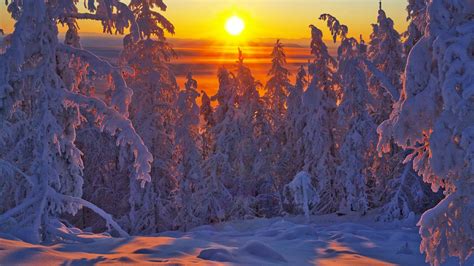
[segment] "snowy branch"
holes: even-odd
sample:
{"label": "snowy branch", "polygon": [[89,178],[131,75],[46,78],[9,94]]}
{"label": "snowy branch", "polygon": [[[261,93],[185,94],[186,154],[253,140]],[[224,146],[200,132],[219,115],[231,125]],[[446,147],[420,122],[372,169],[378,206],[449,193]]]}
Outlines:
{"label": "snowy branch", "polygon": [[117,145],[123,147],[128,144],[133,152],[135,159],[134,168],[135,166],[135,178],[142,182],[142,187],[147,182],[151,182],[151,175],[150,177],[152,156],[140,137],[139,137],[130,121],[121,115],[115,110],[108,106],[102,101],[98,99],[89,97],[68,91],[65,91],[65,98],[88,109],[95,109],[102,118],[103,120],[101,124],[101,130],[105,130],[111,134],[114,135],[118,133],[117,140]]}
{"label": "snowy branch", "polygon": [[5,166],[9,167],[22,176],[32,185],[34,185],[34,184],[31,179],[31,177],[27,175],[22,171],[12,164],[7,161],[0,159],[0,164],[7,165]]}
{"label": "snowy branch", "polygon": [[68,18],[83,19],[94,20],[103,21],[108,19],[110,19],[105,16],[99,15],[100,14],[84,13],[66,13],[62,15],[59,17]]}
{"label": "snowy branch", "polygon": [[128,104],[131,100],[133,92],[127,85],[122,75],[122,68],[112,66],[109,62],[101,59],[95,55],[88,51],[81,49],[74,48],[74,47],[62,44],[58,44],[58,51],[60,51],[68,54],[72,54],[80,58],[91,65],[94,72],[98,73],[100,75],[111,75],[114,82],[115,88],[114,93],[112,97],[112,105],[118,109],[120,113],[128,116]]}
{"label": "snowy branch", "polygon": [[18,213],[23,212],[26,208],[35,203],[40,199],[40,195],[39,194],[33,197],[30,197],[26,199],[20,204],[4,213],[1,215],[0,216],[0,224],[4,222],[10,218]]}
{"label": "snowy branch", "polygon": [[125,232],[113,219],[111,215],[107,213],[103,210],[92,203],[89,202],[83,199],[66,195],[60,194],[51,188],[49,188],[48,192],[48,196],[55,198],[58,198],[64,201],[69,202],[74,202],[90,209],[100,216],[119,233],[121,237],[129,237],[128,233]]}
{"label": "snowy branch", "polygon": [[109,62],[101,59],[92,53],[86,50],[75,48],[74,47],[62,44],[57,44],[57,50],[61,52],[74,55],[80,58],[86,62],[92,65],[95,72],[101,75],[111,74],[116,71],[120,71],[122,68],[112,66]]}
{"label": "snowy branch", "polygon": [[371,72],[381,83],[382,87],[386,89],[387,91],[391,96],[393,101],[396,102],[400,98],[400,94],[396,88],[391,83],[385,75],[385,74],[378,70],[376,66],[373,63],[366,59],[363,60],[364,63]]}

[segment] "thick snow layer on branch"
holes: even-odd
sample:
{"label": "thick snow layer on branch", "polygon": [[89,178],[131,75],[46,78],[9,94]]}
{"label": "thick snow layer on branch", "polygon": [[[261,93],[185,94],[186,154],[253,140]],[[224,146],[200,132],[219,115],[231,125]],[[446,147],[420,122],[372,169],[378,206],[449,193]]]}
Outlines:
{"label": "thick snow layer on branch", "polygon": [[391,139],[404,148],[412,150],[406,161],[413,160],[413,167],[435,191],[443,187],[446,198],[423,216],[419,223],[422,242],[420,250],[426,254],[426,260],[433,265],[441,265],[449,255],[458,257],[462,262],[472,255],[474,238],[472,226],[473,187],[472,182],[474,159],[472,155],[474,134],[473,125],[474,121],[472,95],[472,86],[474,62],[472,57],[474,32],[474,24],[472,17],[474,7],[469,0],[434,0],[425,2],[427,9],[421,8],[422,14],[414,14],[415,17],[424,17],[427,24],[424,34],[411,50],[405,73],[405,83],[401,98],[395,105],[389,120],[385,121],[379,128],[380,139],[379,148],[383,151],[389,151]]}
{"label": "thick snow layer on branch", "polygon": [[95,98],[88,97],[71,92],[65,92],[65,98],[70,101],[79,105],[87,109],[96,111],[98,115],[97,123],[98,122],[102,130],[116,137],[118,146],[126,147],[129,146],[135,157],[135,161],[134,166],[135,170],[133,176],[137,180],[141,181],[142,186],[151,181],[150,173],[151,169],[152,156],[143,142],[136,132],[130,121],[119,114],[113,109],[100,100]]}
{"label": "thick snow layer on branch", "polygon": [[374,76],[380,81],[382,86],[387,90],[391,97],[394,102],[399,100],[398,99],[400,98],[400,94],[398,90],[384,74],[379,70],[377,68],[373,63],[366,59],[362,61],[364,62],[364,63]]}
{"label": "thick snow layer on branch", "polygon": [[[27,232],[22,235],[32,242],[52,241],[66,237],[56,228],[58,219],[66,213],[74,216],[83,205],[91,207],[122,235],[127,235],[105,212],[82,200],[83,172],[82,152],[76,146],[76,131],[80,126],[86,113],[104,131],[116,136],[117,145],[129,149],[134,159],[132,176],[143,184],[150,181],[150,171],[151,155],[127,118],[127,112],[131,94],[122,77],[120,69],[115,69],[91,53],[81,50],[75,20],[66,14],[77,12],[75,2],[66,0],[51,2],[26,0],[10,2],[8,7],[16,21],[14,32],[9,36],[9,45],[5,53],[0,55],[0,161],[0,172],[9,176],[0,180],[2,191],[0,196],[2,215],[0,226],[2,230],[17,230]],[[106,17],[103,21],[104,30],[109,32],[113,29],[120,33],[131,25],[133,33],[134,16],[128,7],[119,1],[106,1],[92,8],[96,1],[92,0],[87,3],[91,13]],[[115,91],[112,95],[113,99],[110,107],[100,100],[82,91],[90,85],[90,73],[112,77]],[[69,28],[66,38],[66,45],[59,44],[57,23],[66,23]]]}
{"label": "thick snow layer on branch", "polygon": [[297,174],[294,178],[285,188],[286,193],[288,198],[285,200],[291,201],[297,206],[302,209],[304,214],[307,219],[309,219],[310,211],[310,207],[315,205],[320,201],[317,191],[313,186],[311,182],[311,176],[306,172],[302,171]]}

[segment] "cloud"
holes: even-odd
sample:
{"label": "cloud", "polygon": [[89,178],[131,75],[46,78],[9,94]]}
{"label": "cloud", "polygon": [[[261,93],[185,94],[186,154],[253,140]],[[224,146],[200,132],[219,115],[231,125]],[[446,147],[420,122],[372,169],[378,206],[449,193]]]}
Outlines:
{"label": "cloud", "polygon": [[[217,71],[220,66],[224,66],[233,72],[235,63],[237,56],[237,47],[227,45],[212,40],[170,39],[171,43],[178,54],[178,58],[172,61],[171,68],[177,77],[178,82],[181,87],[184,83],[186,74],[192,71],[200,87],[212,95],[218,89]],[[244,53],[245,59],[245,63],[250,67],[255,78],[263,83],[267,81],[267,73],[271,63],[271,51],[275,40],[271,39],[260,39],[241,47]],[[92,51],[99,56],[115,62],[120,53],[122,42],[121,38],[116,37],[106,38],[95,36],[84,36],[81,41],[84,47]],[[285,44],[287,56],[288,67],[294,74],[300,65],[306,64],[311,57],[309,47],[308,49],[309,40],[305,39],[287,39],[281,41]],[[335,55],[336,47],[333,43],[328,43],[331,53]]]}

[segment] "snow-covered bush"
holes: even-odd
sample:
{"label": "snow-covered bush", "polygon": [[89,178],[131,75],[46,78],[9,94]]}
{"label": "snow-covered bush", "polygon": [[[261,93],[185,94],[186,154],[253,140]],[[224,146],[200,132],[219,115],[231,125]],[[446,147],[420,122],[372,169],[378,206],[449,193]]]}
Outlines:
{"label": "snow-covered bush", "polygon": [[296,214],[300,213],[304,214],[306,218],[309,218],[310,213],[310,209],[318,203],[320,199],[317,192],[317,189],[313,187],[312,183],[312,179],[310,175],[304,171],[300,171],[294,178],[291,182],[284,187],[284,191],[285,199],[284,203],[289,211]]}

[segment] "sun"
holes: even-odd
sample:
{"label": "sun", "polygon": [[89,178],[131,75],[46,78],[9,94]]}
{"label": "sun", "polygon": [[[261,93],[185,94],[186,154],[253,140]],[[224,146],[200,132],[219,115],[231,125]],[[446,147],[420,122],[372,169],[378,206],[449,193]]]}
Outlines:
{"label": "sun", "polygon": [[239,35],[244,29],[245,28],[245,24],[243,20],[239,17],[237,16],[233,16],[229,18],[228,18],[225,25],[225,28],[228,33],[235,36]]}

